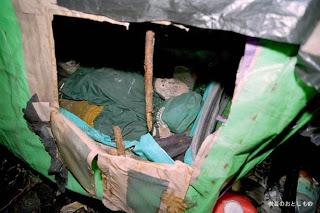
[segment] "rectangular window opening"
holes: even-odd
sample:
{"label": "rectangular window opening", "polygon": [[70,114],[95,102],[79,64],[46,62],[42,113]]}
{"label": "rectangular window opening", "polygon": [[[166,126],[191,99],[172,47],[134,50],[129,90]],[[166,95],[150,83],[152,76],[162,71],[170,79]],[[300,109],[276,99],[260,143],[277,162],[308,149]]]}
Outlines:
{"label": "rectangular window opening", "polygon": [[[196,143],[194,137],[198,137],[198,149],[205,137],[223,124],[215,118],[211,119],[209,115],[201,120],[202,109],[208,99],[204,98],[210,85],[220,85],[222,89],[221,98],[216,101],[219,117],[226,116],[232,98],[238,66],[243,55],[246,37],[232,32],[209,30],[190,27],[188,31],[172,26],[168,26],[145,23],[131,23],[128,30],[122,26],[79,18],[60,16],[55,16],[52,23],[55,45],[59,93],[59,105],[77,116],[88,125],[114,140],[112,126],[116,125],[121,127],[124,140],[129,141],[138,141],[142,135],[147,133],[145,117],[144,90],[143,80],[144,68],[145,34],[147,30],[153,30],[155,34],[155,40],[153,64],[154,110],[154,129],[150,133],[161,147],[175,160],[184,160],[184,155],[191,142]],[[200,131],[201,122],[206,125],[211,122],[209,130]],[[188,96],[178,99],[176,98],[189,93],[198,94]],[[185,143],[181,146],[181,139]]]}

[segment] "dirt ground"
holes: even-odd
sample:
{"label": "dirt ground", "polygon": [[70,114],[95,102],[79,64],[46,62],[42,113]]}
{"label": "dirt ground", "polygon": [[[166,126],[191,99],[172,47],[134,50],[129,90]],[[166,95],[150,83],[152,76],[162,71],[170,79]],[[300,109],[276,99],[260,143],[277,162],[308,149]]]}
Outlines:
{"label": "dirt ground", "polygon": [[4,147],[0,146],[0,198],[0,212],[13,213],[34,213],[43,212],[47,213],[62,212],[73,212],[82,213],[86,212],[95,213],[103,213],[112,212],[103,206],[101,201],[86,197],[67,190],[65,193],[61,194],[57,189],[56,185],[44,177],[41,176],[24,163],[15,157],[7,150]]}

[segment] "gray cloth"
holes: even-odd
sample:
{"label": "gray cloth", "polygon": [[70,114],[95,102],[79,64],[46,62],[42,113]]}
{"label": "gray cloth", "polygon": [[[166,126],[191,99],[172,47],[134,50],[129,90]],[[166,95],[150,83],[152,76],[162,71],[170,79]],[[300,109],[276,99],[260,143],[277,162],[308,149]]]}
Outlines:
{"label": "gray cloth", "polygon": [[169,156],[175,160],[178,160],[183,161],[185,153],[191,144],[191,140],[193,139],[185,134],[176,134],[165,138],[161,138],[155,139],[156,141],[160,146],[163,149],[167,152]]}
{"label": "gray cloth", "polygon": [[57,147],[55,139],[52,134],[49,122],[41,120],[36,110],[32,104],[39,102],[38,94],[34,94],[28,102],[25,109],[23,109],[24,117],[27,122],[29,129],[39,136],[40,140],[44,146],[46,151],[47,151],[51,158],[50,168],[48,170],[48,175],[54,175],[58,188],[60,192],[65,192],[65,186],[67,182],[68,174],[66,167],[63,163],[59,156],[58,147]]}

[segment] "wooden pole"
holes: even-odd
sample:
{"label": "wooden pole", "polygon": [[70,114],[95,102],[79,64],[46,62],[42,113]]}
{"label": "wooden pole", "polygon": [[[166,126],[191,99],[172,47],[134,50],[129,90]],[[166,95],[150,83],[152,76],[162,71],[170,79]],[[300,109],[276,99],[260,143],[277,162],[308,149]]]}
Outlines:
{"label": "wooden pole", "polygon": [[125,155],[125,148],[123,144],[123,140],[120,127],[118,126],[113,126],[114,135],[116,143],[117,153],[117,155]]}
{"label": "wooden pole", "polygon": [[146,112],[146,118],[148,130],[150,132],[152,131],[153,117],[153,68],[153,64],[154,44],[154,39],[155,33],[150,30],[146,32],[145,45],[145,54],[144,67],[145,73],[144,77],[145,89]]}

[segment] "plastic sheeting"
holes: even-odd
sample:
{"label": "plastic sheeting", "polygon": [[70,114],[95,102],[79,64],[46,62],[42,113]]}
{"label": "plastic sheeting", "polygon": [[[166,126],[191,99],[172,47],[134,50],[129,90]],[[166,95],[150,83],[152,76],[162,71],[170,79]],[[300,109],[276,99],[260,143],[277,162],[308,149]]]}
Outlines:
{"label": "plastic sheeting", "polygon": [[320,47],[319,43],[320,31],[320,20],[318,17],[318,22],[316,26],[313,30],[311,34],[301,47],[299,52],[297,66],[296,72],[301,79],[309,85],[315,87],[319,92],[320,90]]}
{"label": "plastic sheeting", "polygon": [[[319,92],[320,90],[320,56],[311,55],[302,51],[300,51],[298,56],[298,60],[297,67],[296,71],[300,78],[310,85],[315,87]],[[320,45],[319,48],[320,50]]]}
{"label": "plastic sheeting", "polygon": [[[295,44],[304,44],[310,37],[317,23],[320,19],[320,14],[318,10],[320,7],[320,1],[316,0],[266,0],[262,1],[254,0],[205,0],[201,1],[183,0],[176,1],[170,0],[142,0],[138,1],[118,0],[97,0],[93,1],[77,0],[57,0],[58,5],[71,9],[88,13],[107,16],[119,21],[134,22],[161,21],[170,21],[176,23],[208,29],[216,29],[236,32],[245,35],[253,37],[270,39],[272,40]],[[300,54],[302,58],[299,64],[312,69],[307,69],[298,71],[299,76],[308,84],[320,90],[319,76],[320,76],[319,62],[320,54],[314,61],[314,57],[307,54]],[[317,36],[319,38],[319,31]],[[317,49],[320,49],[318,45]]]}
{"label": "plastic sheeting", "polygon": [[229,181],[237,179],[243,176],[266,157],[275,147],[283,142],[289,136],[296,131],[312,117],[306,110],[301,116],[299,113],[303,109],[310,98],[315,94],[315,90],[305,85],[300,79],[296,78],[294,71],[297,58],[293,55],[297,50],[295,46],[266,41],[261,41],[257,44],[253,42],[246,45],[245,58],[244,58],[237,76],[237,84],[228,120],[220,129],[217,137],[213,137],[209,141],[212,145],[205,158],[200,164],[196,161],[195,165],[199,165],[199,175],[195,176],[188,190],[186,197],[190,207],[187,212],[210,212],[221,191],[227,186]]}
{"label": "plastic sheeting", "polygon": [[134,22],[159,21],[170,21],[186,25],[209,29],[217,29],[237,32],[245,35],[298,44],[302,42],[308,34],[313,29],[318,13],[318,8],[320,8],[320,2],[317,0],[278,0],[280,1],[268,0],[261,1],[253,0],[205,0],[201,1],[185,0],[174,1],[172,0],[164,0],[160,1],[154,0],[142,0],[138,1],[120,0],[97,0],[93,1],[75,0],[58,0],[58,5],[71,9],[93,14],[103,15],[119,21]]}

